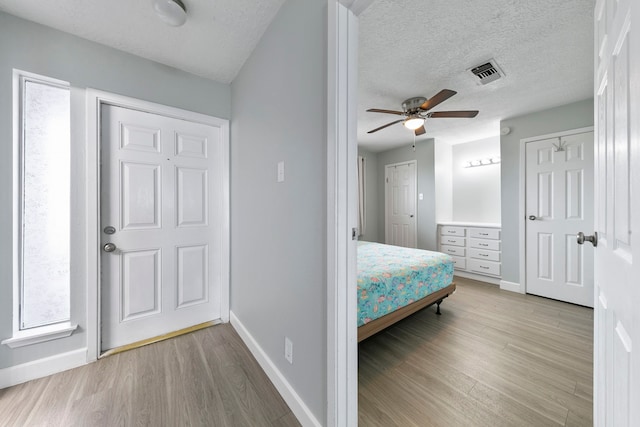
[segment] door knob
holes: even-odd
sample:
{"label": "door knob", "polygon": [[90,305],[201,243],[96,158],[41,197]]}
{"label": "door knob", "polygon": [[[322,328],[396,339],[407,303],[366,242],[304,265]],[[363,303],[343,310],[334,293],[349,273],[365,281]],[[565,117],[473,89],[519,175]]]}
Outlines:
{"label": "door knob", "polygon": [[586,241],[590,242],[594,247],[597,247],[597,238],[598,240],[597,232],[594,232],[594,235],[586,236],[585,236],[583,232],[579,232],[577,235],[577,243],[581,245]]}
{"label": "door knob", "polygon": [[103,250],[106,252],[111,252],[115,251],[117,247],[116,246],[114,243],[108,243],[103,246]]}
{"label": "door knob", "polygon": [[528,217],[530,221],[531,219],[532,221],[537,219],[538,218],[534,215],[531,215]]}

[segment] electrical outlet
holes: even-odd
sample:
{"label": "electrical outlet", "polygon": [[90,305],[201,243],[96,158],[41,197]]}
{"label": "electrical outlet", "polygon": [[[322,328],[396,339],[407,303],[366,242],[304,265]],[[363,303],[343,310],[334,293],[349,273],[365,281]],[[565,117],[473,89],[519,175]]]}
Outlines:
{"label": "electrical outlet", "polygon": [[293,344],[291,340],[287,337],[285,337],[285,359],[291,364],[293,364]]}

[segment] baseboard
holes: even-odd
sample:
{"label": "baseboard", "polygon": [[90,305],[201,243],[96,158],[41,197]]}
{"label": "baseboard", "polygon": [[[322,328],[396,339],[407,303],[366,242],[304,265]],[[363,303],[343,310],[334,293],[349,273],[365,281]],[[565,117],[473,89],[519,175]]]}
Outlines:
{"label": "baseboard", "polygon": [[304,426],[315,426],[320,427],[321,423],[317,420],[313,414],[285,377],[268,356],[234,313],[230,311],[230,322],[249,349],[261,367],[267,375],[298,420]]}
{"label": "baseboard", "polygon": [[5,368],[0,369],[0,389],[12,386],[67,370],[87,364],[87,347],[76,350],[29,362]]}
{"label": "baseboard", "polygon": [[500,289],[518,293],[524,294],[524,287],[517,283],[503,280],[501,280],[500,283]]}
{"label": "baseboard", "polygon": [[458,270],[454,270],[454,276],[458,276],[488,283],[496,285],[500,285],[500,278],[494,277],[485,276],[480,274],[471,273]]}

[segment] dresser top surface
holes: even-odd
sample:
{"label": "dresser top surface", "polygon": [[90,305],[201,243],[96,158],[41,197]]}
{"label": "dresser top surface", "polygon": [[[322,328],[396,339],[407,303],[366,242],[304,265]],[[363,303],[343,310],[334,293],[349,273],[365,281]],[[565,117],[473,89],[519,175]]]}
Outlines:
{"label": "dresser top surface", "polygon": [[497,223],[485,223],[463,222],[456,222],[450,221],[452,222],[438,222],[438,225],[445,226],[471,227],[496,228],[501,228],[501,224]]}

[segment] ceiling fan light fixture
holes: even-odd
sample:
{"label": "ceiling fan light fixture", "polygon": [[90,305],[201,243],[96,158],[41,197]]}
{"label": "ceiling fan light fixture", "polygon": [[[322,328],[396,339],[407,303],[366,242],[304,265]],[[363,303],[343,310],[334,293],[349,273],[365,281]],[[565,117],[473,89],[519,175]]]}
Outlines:
{"label": "ceiling fan light fixture", "polygon": [[406,119],[403,123],[403,125],[407,128],[411,130],[415,130],[423,126],[425,120],[423,118],[417,117],[411,117]]}
{"label": "ceiling fan light fixture", "polygon": [[153,9],[162,21],[171,26],[182,26],[186,21],[186,8],[184,4],[181,0],[152,0]]}

